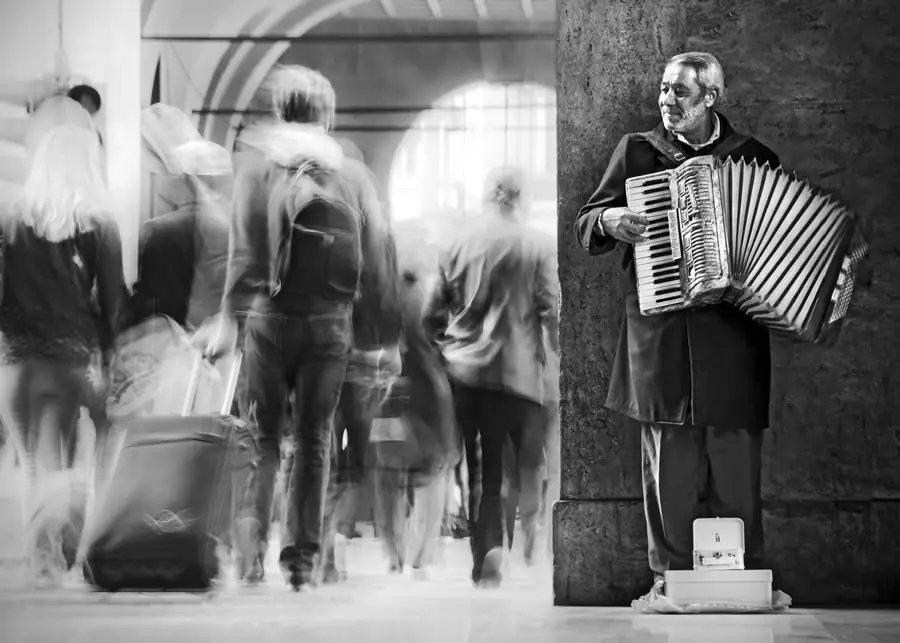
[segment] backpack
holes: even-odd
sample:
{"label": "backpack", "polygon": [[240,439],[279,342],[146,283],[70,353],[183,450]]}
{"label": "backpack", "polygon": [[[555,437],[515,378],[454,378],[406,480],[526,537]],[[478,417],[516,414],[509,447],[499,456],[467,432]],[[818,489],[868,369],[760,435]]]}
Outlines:
{"label": "backpack", "polygon": [[361,235],[363,222],[361,214],[332,190],[322,186],[307,172],[301,168],[294,180],[295,189],[308,190],[308,195],[302,207],[288,220],[276,259],[278,282],[276,297],[287,295],[354,301],[358,297],[363,264]]}

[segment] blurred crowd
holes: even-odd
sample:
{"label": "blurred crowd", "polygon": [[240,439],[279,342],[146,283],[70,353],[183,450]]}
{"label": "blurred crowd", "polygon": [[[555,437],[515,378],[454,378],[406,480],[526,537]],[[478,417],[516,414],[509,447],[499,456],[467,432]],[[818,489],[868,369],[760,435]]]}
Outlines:
{"label": "blurred crowd", "polygon": [[[177,345],[216,364],[241,355],[232,413],[250,429],[255,447],[251,464],[234,474],[230,527],[220,536],[243,583],[262,583],[274,528],[279,529],[279,567],[294,590],[343,581],[349,574],[346,541],[360,537],[358,525],[366,485],[373,485],[374,531],[386,554],[386,573],[427,576],[441,538],[468,538],[472,548],[471,581],[481,588],[500,585],[515,535],[521,534],[527,563],[547,555],[548,512],[559,493],[559,291],[555,241],[529,226],[529,178],[517,167],[500,167],[486,177],[482,214],[436,244],[416,229],[393,225],[374,176],[353,144],[332,135],[336,99],[329,80],[309,68],[282,67],[267,82],[273,115],[244,129],[234,154],[202,137],[187,114],[162,103],[142,112],[143,164],[152,176],[152,216],[141,227],[137,280],[129,286],[123,274],[122,241],[105,192],[102,141],[84,104],[65,96],[46,100],[34,119],[30,169],[21,199],[0,206],[0,409],[5,447],[12,448],[27,482],[24,521],[33,578],[56,582],[78,563],[87,538],[88,506],[112,471],[129,418],[140,413],[176,412],[177,403],[162,403],[167,346]],[[76,469],[85,415],[93,426],[92,477],[58,476]]]}

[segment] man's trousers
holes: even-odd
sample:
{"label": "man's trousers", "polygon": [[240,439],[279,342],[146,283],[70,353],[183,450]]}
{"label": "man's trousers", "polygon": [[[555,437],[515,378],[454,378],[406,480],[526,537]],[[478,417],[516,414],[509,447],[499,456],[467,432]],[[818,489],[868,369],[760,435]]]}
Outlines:
{"label": "man's trousers", "polygon": [[704,517],[740,518],[744,522],[745,564],[748,569],[759,568],[763,565],[763,531],[760,492],[761,455],[763,432],[704,427],[655,424],[642,424],[642,458],[645,514],[647,526],[649,565],[657,578],[663,577],[666,570],[688,570],[693,568],[693,520]]}

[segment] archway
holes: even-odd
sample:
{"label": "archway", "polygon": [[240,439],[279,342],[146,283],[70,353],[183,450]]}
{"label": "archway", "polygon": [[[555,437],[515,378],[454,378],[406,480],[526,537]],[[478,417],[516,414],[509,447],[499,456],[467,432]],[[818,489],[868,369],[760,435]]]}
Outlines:
{"label": "archway", "polygon": [[442,97],[418,117],[403,139],[395,154],[388,187],[388,197],[393,218],[399,228],[417,228],[432,238],[438,238],[453,229],[455,221],[475,216],[480,212],[485,178],[492,168],[506,164],[520,166],[529,176],[532,200],[529,224],[556,237],[556,95],[554,89],[534,83],[504,83],[480,81],[464,86]]}

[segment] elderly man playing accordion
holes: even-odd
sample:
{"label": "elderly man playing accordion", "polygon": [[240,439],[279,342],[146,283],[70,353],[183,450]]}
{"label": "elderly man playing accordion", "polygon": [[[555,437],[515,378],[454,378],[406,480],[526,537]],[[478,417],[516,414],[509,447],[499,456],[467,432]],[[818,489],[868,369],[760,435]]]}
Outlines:
{"label": "elderly man playing accordion", "polygon": [[625,135],[617,146],[595,193],[577,215],[575,229],[579,244],[593,256],[608,253],[621,243],[625,248],[623,263],[625,310],[606,407],[641,423],[643,480],[650,566],[656,578],[652,592],[663,593],[665,570],[692,569],[692,521],[702,515],[701,494],[706,489],[710,515],[741,518],[745,526],[745,558],[748,569],[762,564],[763,544],[760,491],[762,433],[769,423],[770,365],[769,331],[726,303],[643,316],[639,310],[633,244],[645,238],[648,220],[626,208],[626,179],[673,168],[692,157],[709,155],[779,166],[777,155],[754,138],[739,134],[716,109],[724,95],[724,72],[715,57],[706,53],[685,53],[669,59],[662,77],[658,102],[663,121],[651,132]]}

